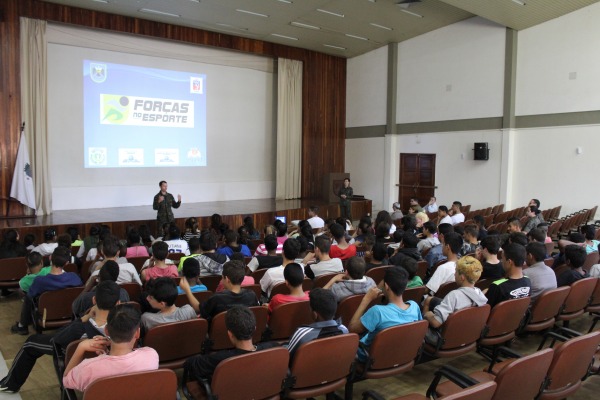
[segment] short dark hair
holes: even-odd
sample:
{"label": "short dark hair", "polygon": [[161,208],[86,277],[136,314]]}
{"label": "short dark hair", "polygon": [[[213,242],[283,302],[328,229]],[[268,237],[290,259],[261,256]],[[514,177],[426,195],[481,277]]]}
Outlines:
{"label": "short dark hair", "polygon": [[141,316],[140,312],[135,308],[130,305],[120,305],[110,310],[107,320],[107,331],[110,336],[112,342],[117,343],[125,343],[131,341],[134,337],[135,333],[140,326]]}
{"label": "short dark hair", "polygon": [[139,234],[138,230],[134,228],[135,229],[131,229],[127,235],[128,244],[130,245],[139,244],[141,239],[141,235]]}
{"label": "short dark hair", "polygon": [[110,310],[114,308],[120,298],[120,287],[115,281],[105,280],[107,281],[102,281],[96,286],[95,293],[96,304],[99,309],[104,310]]}
{"label": "short dark hair", "polygon": [[264,241],[265,249],[268,251],[273,251],[277,249],[278,244],[277,237],[274,235],[270,234],[265,236]]}
{"label": "short dark hair", "polygon": [[319,209],[319,207],[315,205],[311,205],[309,208],[309,210],[316,214],[318,213]]}
{"label": "short dark hair", "polygon": [[296,239],[291,239],[289,238],[284,242],[283,247],[283,253],[284,257],[288,260],[293,260],[297,258],[300,252],[301,245],[300,244]]}
{"label": "short dark hair", "polygon": [[531,254],[532,256],[536,262],[540,262],[544,260],[546,256],[546,249],[544,244],[539,242],[530,242],[526,247],[526,252],[527,254]]}
{"label": "short dark hair", "polygon": [[343,238],[345,233],[345,230],[343,226],[337,223],[333,223],[335,224],[330,225],[329,229],[332,235],[336,240],[339,239]]}
{"label": "short dark hair", "polygon": [[583,266],[587,257],[587,253],[585,249],[578,245],[569,245],[565,247],[565,259],[569,261],[571,268],[579,268]]}
{"label": "short dark hair", "polygon": [[528,232],[527,237],[537,242],[544,243],[545,241],[546,235],[545,231],[540,228],[533,228]]}
{"label": "short dark hair", "polygon": [[417,248],[417,243],[418,245],[419,240],[414,234],[407,232],[405,232],[402,237],[402,241],[404,248]]}
{"label": "short dark hair", "polygon": [[536,206],[539,210],[540,206],[540,200],[536,199],[531,199],[531,201],[533,201],[536,205]]}
{"label": "short dark hair", "polygon": [[112,258],[116,256],[120,249],[120,242],[117,236],[111,234],[107,234],[102,241],[103,243],[102,252],[107,258]]}
{"label": "short dark hair", "polygon": [[232,230],[229,230],[225,232],[224,237],[226,244],[230,244],[238,241],[239,235],[238,237],[238,233]]}
{"label": "short dark hair", "polygon": [[454,228],[452,224],[447,223],[443,223],[439,225],[438,226],[438,230],[439,234],[444,236],[450,233],[454,232]]}
{"label": "short dark hair", "polygon": [[380,242],[376,242],[373,246],[371,252],[372,250],[372,255],[375,260],[379,261],[383,261],[387,256],[388,255],[387,250],[387,246],[383,243]]}
{"label": "short dark hair", "polygon": [[525,246],[517,243],[509,243],[503,247],[503,257],[507,260],[512,260],[516,267],[522,267],[525,262],[527,252]]}
{"label": "short dark hair", "polygon": [[519,244],[525,247],[528,243],[527,235],[525,233],[521,232],[514,232],[510,234],[509,239],[510,242]]}
{"label": "short dark hair", "polygon": [[164,183],[166,184],[167,182],[163,180],[162,179],[159,183],[159,187],[162,186],[163,182]]}
{"label": "short dark hair", "polygon": [[447,214],[448,210],[447,206],[443,205],[442,205],[438,207],[438,211],[446,212]]}
{"label": "short dark hair", "polygon": [[309,304],[311,309],[319,315],[320,315],[323,320],[332,320],[334,317],[337,310],[337,302],[335,296],[332,291],[326,289],[320,288],[313,288],[309,293]]}
{"label": "short dark hair", "polygon": [[451,204],[456,205],[460,208],[462,208],[462,203],[459,201],[453,201],[453,203]]}
{"label": "short dark hair", "polygon": [[168,236],[170,241],[171,240],[176,239],[180,239],[181,237],[181,232],[177,225],[176,226],[173,222],[169,227]]}
{"label": "short dark hair", "polygon": [[243,281],[245,274],[245,267],[242,261],[233,260],[226,262],[223,266],[223,270],[222,275],[230,280],[233,285],[240,285]]}
{"label": "short dark hair", "polygon": [[157,241],[152,244],[152,254],[154,258],[160,261],[164,261],[167,257],[169,252],[169,248],[167,243],[163,241]]}
{"label": "short dark hair", "polygon": [[423,224],[423,229],[425,229],[432,234],[433,234],[437,233],[437,229],[436,224],[431,221],[428,221]]}
{"label": "short dark hair", "polygon": [[79,235],[79,232],[77,227],[73,226],[69,226],[67,229],[67,234],[71,237],[71,241],[72,243],[76,241]]}
{"label": "short dark hair", "polygon": [[111,281],[116,282],[118,278],[120,269],[118,263],[113,260],[107,260],[101,268],[98,275],[100,281],[104,281],[108,280]]}
{"label": "short dark hair", "polygon": [[389,236],[390,226],[391,225],[385,222],[382,222],[377,225],[375,232],[377,238],[384,238]]}
{"label": "short dark hair", "polygon": [[217,246],[217,239],[215,235],[210,231],[206,231],[201,234],[200,239],[200,248],[204,251],[208,251],[215,250]]}
{"label": "short dark hair", "polygon": [[316,237],[315,242],[315,247],[319,249],[322,253],[329,253],[331,244],[330,240],[326,236],[322,235]]}
{"label": "short dark hair", "polygon": [[248,307],[237,305],[231,308],[226,312],[225,323],[227,330],[238,340],[251,340],[256,329],[256,320],[253,312]]}
{"label": "short dark hair", "polygon": [[458,254],[460,251],[463,245],[463,239],[461,235],[457,233],[453,232],[444,235],[444,241],[445,245],[449,246],[450,249],[453,254]]}
{"label": "short dark hair", "polygon": [[353,279],[359,279],[363,278],[365,273],[366,267],[366,263],[363,257],[354,256],[350,258],[347,262],[346,269],[349,275]]}
{"label": "short dark hair", "polygon": [[286,235],[287,234],[287,230],[288,228],[286,223],[280,222],[280,223],[276,225],[277,235],[278,237],[282,237]]}
{"label": "short dark hair", "polygon": [[158,302],[165,302],[166,306],[171,306],[174,304],[178,294],[177,286],[176,285],[172,278],[166,277],[161,277],[153,280],[149,294]]}
{"label": "short dark hair", "polygon": [[46,241],[51,240],[57,235],[56,230],[56,228],[52,227],[48,228],[44,231],[44,238]]}
{"label": "short dark hair", "polygon": [[198,253],[197,252],[199,249],[200,251],[200,239],[197,237],[191,237],[188,243],[190,254]]}
{"label": "short dark hair", "polygon": [[384,281],[395,295],[398,296],[402,295],[404,292],[408,283],[408,278],[409,274],[404,268],[397,266],[392,266],[394,267],[387,268],[384,275]]}
{"label": "short dark hair", "polygon": [[508,219],[507,222],[508,225],[519,226],[517,227],[521,228],[521,224],[519,218],[515,217],[512,217]]}
{"label": "short dark hair", "polygon": [[585,225],[580,228],[581,233],[585,235],[586,240],[594,240],[596,231],[595,227],[592,225]]}
{"label": "short dark hair", "polygon": [[31,268],[39,265],[43,263],[43,258],[41,254],[37,252],[30,252],[26,257],[26,264]]}
{"label": "short dark hair", "polygon": [[473,221],[477,224],[483,226],[484,226],[485,222],[485,218],[481,215],[477,215],[473,217]]}
{"label": "short dark hair", "polygon": [[500,247],[500,242],[498,237],[493,235],[489,236],[487,236],[481,240],[481,246],[488,251],[488,253],[495,255],[497,255],[499,251]]}
{"label": "short dark hair", "polygon": [[52,265],[63,268],[71,259],[71,249],[61,246],[57,246],[53,252],[51,256],[51,261]]}
{"label": "short dark hair", "polygon": [[200,265],[198,260],[194,257],[189,257],[184,260],[182,267],[182,275],[186,278],[190,279],[198,277],[200,274]]}
{"label": "short dark hair", "polygon": [[478,234],[478,230],[477,226],[472,224],[469,224],[464,226],[464,234],[467,234],[473,237],[477,238]]}
{"label": "short dark hair", "polygon": [[411,280],[416,276],[418,265],[417,261],[411,257],[404,257],[401,261],[400,266],[406,270],[408,274],[408,279]]}
{"label": "short dark hair", "polygon": [[584,243],[585,241],[585,237],[582,233],[578,232],[574,232],[569,235],[569,239],[571,242],[578,243]]}
{"label": "short dark hair", "polygon": [[304,273],[303,269],[299,264],[295,263],[288,263],[284,268],[284,279],[293,287],[297,287],[302,285],[304,278]]}

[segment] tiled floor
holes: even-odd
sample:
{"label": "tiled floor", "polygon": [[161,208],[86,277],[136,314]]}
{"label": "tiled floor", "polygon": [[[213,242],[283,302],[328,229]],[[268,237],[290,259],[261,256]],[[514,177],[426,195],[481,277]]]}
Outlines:
{"label": "tiled floor", "polygon": [[[441,359],[418,365],[411,371],[395,377],[379,380],[372,380],[360,382],[355,385],[354,399],[360,399],[363,391],[370,389],[376,390],[387,399],[392,399],[397,396],[413,392],[424,394],[433,376],[434,371],[443,364],[450,364],[464,371],[469,372],[482,369],[486,364],[485,360],[480,356],[474,353],[453,359]],[[40,359],[20,393],[22,400],[32,400],[59,399],[60,397],[56,375],[53,368],[52,359],[48,356]],[[0,299],[0,349],[9,367],[26,337],[9,333],[9,326],[18,319],[20,301],[15,296]],[[596,399],[600,397],[600,376],[594,376],[585,381],[582,388],[572,399]],[[539,337],[531,336],[523,339],[519,338],[513,345],[513,349],[524,354],[528,354],[534,351],[539,343]],[[583,316],[571,324],[572,328],[582,331],[589,328],[590,320],[589,316]],[[0,395],[0,399],[18,399],[17,395]]]}

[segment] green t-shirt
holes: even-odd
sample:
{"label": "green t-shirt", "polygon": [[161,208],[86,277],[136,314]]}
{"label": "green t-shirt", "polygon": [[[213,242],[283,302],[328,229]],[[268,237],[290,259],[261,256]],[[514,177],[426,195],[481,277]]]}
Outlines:
{"label": "green t-shirt", "polygon": [[408,282],[407,287],[407,288],[411,288],[416,287],[423,286],[423,282],[421,278],[420,278],[417,274],[413,279]]}
{"label": "green t-shirt", "polygon": [[41,269],[38,273],[34,274],[29,274],[22,278],[19,282],[19,284],[21,288],[24,292],[27,292],[32,284],[34,280],[37,276],[45,276],[49,274],[51,270],[50,266]]}

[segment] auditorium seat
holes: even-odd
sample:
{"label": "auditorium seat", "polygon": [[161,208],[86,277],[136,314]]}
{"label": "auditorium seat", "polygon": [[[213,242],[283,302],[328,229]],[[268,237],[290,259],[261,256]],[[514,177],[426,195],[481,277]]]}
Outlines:
{"label": "auditorium seat", "polygon": [[19,288],[19,280],[24,277],[27,273],[27,265],[24,257],[17,257],[15,258],[10,258],[0,259],[0,288],[4,288],[8,289],[13,288]]}
{"label": "auditorium seat", "polygon": [[160,368],[176,369],[182,368],[186,358],[202,353],[202,343],[208,332],[208,323],[206,319],[197,318],[195,319],[158,325],[150,329],[146,334],[143,340],[145,346],[151,347],[156,350],[159,356],[159,364]]}
{"label": "auditorium seat", "polygon": [[[212,318],[207,338],[204,343],[203,353],[233,348],[234,346],[229,339],[225,322],[226,311],[225,311],[218,314]],[[254,314],[256,321],[256,327],[252,339],[253,344],[259,343],[266,328],[267,328],[268,311],[267,307],[259,306],[249,308]]]}
{"label": "auditorium seat", "polygon": [[[530,302],[530,297],[511,299],[502,302],[493,307],[488,318],[480,339],[478,342],[478,352],[488,356],[494,352],[500,346],[510,341],[516,336],[516,332],[526,315]],[[493,349],[489,352],[485,349],[490,348]]]}
{"label": "auditorium seat", "polygon": [[84,287],[74,287],[45,292],[40,295],[37,305],[34,306],[32,312],[32,318],[34,329],[41,334],[43,330],[60,328],[70,323],[73,317],[72,306],[74,300],[82,293]]}
{"label": "auditorium seat", "polygon": [[584,309],[586,308],[595,289],[598,278],[584,278],[575,282],[570,285],[571,289],[564,302],[563,308],[556,318],[557,322],[562,321],[564,327],[568,326],[570,321],[584,314]]}
{"label": "auditorium seat", "polygon": [[84,393],[83,400],[105,400],[109,398],[112,400],[138,400],[157,399],[166,400],[170,399],[175,400],[177,397],[177,376],[173,371],[166,369],[153,370],[153,371],[130,373],[123,374],[116,376],[98,379],[91,384]]}
{"label": "auditorium seat", "polygon": [[309,301],[297,301],[299,302],[294,302],[283,304],[273,310],[270,317],[268,327],[264,334],[262,339],[263,341],[274,340],[283,340],[289,338],[299,326],[311,324],[314,320],[309,304]]}
{"label": "auditorium seat", "polygon": [[537,332],[548,329],[553,327],[556,320],[556,316],[560,312],[565,301],[571,289],[570,287],[565,286],[554,289],[544,291],[536,300],[531,307],[529,315],[526,323],[522,329],[523,332]]}

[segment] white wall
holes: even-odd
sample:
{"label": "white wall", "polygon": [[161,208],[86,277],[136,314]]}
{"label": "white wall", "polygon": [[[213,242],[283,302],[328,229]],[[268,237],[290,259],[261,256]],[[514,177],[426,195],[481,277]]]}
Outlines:
{"label": "white wall", "polygon": [[[373,201],[372,206],[373,210],[390,209],[391,203],[384,205],[383,191],[384,183],[384,162],[385,138],[362,138],[360,139],[346,139],[345,158],[346,172],[350,173],[352,181],[352,185],[355,194],[361,194]],[[353,216],[358,219],[361,216]]]}
{"label": "white wall", "polygon": [[600,2],[537,26],[518,32],[516,115],[528,115],[600,110],[600,28]]}
{"label": "white wall", "polygon": [[397,123],[404,123],[492,117],[501,116],[503,111],[503,84],[505,49],[505,28],[481,18],[471,18],[400,43],[398,51],[398,80]]}
{"label": "white wall", "polygon": [[352,127],[386,125],[386,117],[387,79],[387,66],[388,54],[387,45],[360,56],[347,60],[346,103],[346,127]]}

